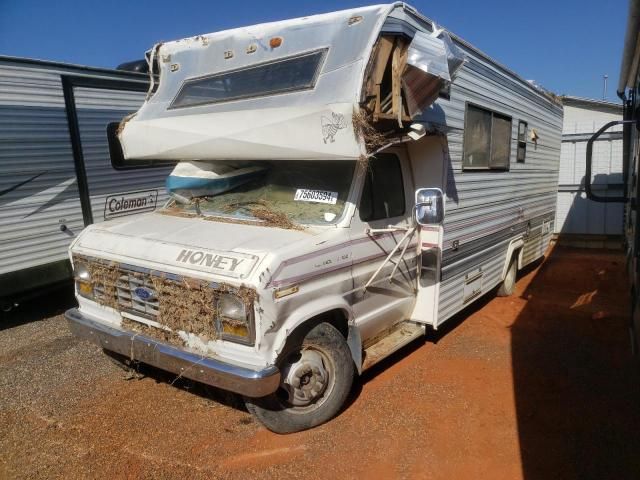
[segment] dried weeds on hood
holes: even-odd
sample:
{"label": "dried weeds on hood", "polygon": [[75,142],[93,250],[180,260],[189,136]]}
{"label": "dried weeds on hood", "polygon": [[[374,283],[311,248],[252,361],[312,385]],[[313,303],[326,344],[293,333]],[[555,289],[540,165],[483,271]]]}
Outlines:
{"label": "dried weeds on hood", "polygon": [[[185,212],[181,210],[170,207],[160,210],[157,213],[168,215],[185,217],[190,218],[201,218],[208,221],[213,221],[222,223],[239,224],[259,226],[273,227],[292,230],[305,230],[305,227],[292,221],[285,213],[275,211],[266,201],[257,201],[253,203],[257,206],[248,208],[250,214],[257,220],[211,215],[201,215],[197,213]],[[231,213],[238,204],[229,204],[222,209]]]}

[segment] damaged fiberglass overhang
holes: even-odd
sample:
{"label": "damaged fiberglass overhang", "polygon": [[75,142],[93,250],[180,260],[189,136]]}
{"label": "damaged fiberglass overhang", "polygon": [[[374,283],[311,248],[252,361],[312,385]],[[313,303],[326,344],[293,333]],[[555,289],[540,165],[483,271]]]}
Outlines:
{"label": "damaged fiberglass overhang", "polygon": [[118,134],[125,160],[305,160],[356,159],[402,137],[414,119],[438,98],[439,94],[452,80],[465,59],[447,33],[438,29],[405,4],[366,7],[219,32],[157,45],[149,52],[153,83],[147,99],[138,112],[122,122]]}

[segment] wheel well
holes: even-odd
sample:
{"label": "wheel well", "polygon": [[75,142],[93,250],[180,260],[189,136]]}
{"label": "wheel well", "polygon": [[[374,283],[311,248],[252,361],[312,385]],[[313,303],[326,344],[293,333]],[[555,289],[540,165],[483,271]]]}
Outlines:
{"label": "wheel well", "polygon": [[334,310],[327,311],[310,318],[296,328],[293,333],[302,332],[303,336],[320,323],[328,323],[335,327],[343,336],[346,339],[348,335],[348,322],[346,314],[343,310],[337,309],[332,309]]}
{"label": "wheel well", "polygon": [[516,260],[516,269],[518,272],[521,268],[520,261],[520,255],[523,250],[524,246],[520,246],[516,248],[515,248],[512,255],[512,260]]}
{"label": "wheel well", "polygon": [[287,351],[291,345],[300,344],[308,332],[321,323],[328,323],[335,327],[342,335],[346,340],[348,336],[348,321],[346,313],[340,309],[335,309],[319,314],[308,319],[295,328],[289,335],[285,343],[285,347],[283,351]]}

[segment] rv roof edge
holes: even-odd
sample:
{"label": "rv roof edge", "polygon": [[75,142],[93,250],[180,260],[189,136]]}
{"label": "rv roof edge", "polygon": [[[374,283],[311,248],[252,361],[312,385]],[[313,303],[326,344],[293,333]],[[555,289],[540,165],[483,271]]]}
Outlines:
{"label": "rv roof edge", "polygon": [[640,0],[629,0],[628,15],[624,43],[622,60],[620,70],[619,81],[617,90],[618,96],[623,96],[627,87],[632,87],[635,80],[638,67],[638,57],[640,54],[640,49],[638,44],[640,29]]}

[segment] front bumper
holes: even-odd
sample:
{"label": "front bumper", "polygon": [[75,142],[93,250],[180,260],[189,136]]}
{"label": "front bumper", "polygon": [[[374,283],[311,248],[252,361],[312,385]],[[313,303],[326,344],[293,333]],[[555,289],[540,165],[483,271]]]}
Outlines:
{"label": "front bumper", "polygon": [[280,373],[277,367],[271,366],[258,371],[234,365],[186,351],[157,341],[143,335],[126,331],[94,321],[82,315],[76,307],[65,313],[72,333],[77,337],[88,340],[107,350],[124,355],[132,359],[193,380],[250,397],[259,398],[274,392],[280,383]]}

